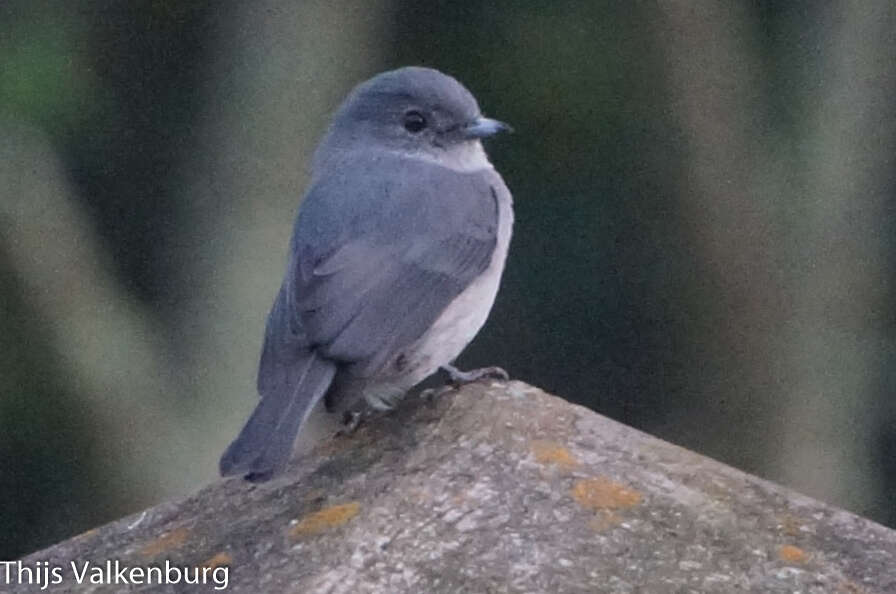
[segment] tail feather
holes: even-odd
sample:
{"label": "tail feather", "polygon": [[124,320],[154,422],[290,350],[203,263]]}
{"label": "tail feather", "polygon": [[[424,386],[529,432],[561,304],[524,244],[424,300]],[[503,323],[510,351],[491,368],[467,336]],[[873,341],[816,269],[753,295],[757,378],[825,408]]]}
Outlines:
{"label": "tail feather", "polygon": [[293,362],[295,373],[289,373],[290,380],[266,390],[257,406],[241,431],[222,456],[219,465],[222,476],[245,474],[246,479],[255,482],[266,481],[280,473],[290,458],[294,442],[300,428],[314,407],[327,390],[335,373],[335,364],[309,351],[302,354],[301,360]]}

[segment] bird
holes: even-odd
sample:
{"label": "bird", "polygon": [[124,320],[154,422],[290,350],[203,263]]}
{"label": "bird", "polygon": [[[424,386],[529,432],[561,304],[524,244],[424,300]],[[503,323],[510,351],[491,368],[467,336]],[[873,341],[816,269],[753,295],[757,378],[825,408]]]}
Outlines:
{"label": "bird", "polygon": [[241,475],[250,482],[264,482],[284,472],[299,431],[316,405],[338,411],[365,401],[372,409],[389,410],[413,387],[442,368],[456,384],[491,376],[508,378],[499,366],[463,372],[452,364],[483,326],[495,301],[506,260],[514,222],[512,195],[487,156],[481,140],[512,128],[503,122],[483,116],[474,95],[456,79],[430,67],[408,66],[379,74],[357,85],[339,106],[313,156],[309,183],[296,217],[283,279],[267,319],[257,378],[258,403],[242,429],[223,454],[218,467],[222,476]]}

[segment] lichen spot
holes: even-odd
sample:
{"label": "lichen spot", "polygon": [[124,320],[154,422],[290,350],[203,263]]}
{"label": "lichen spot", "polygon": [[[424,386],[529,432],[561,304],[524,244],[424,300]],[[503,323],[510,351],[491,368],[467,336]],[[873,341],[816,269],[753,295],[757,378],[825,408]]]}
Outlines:
{"label": "lichen spot", "polygon": [[597,477],[577,481],[571,490],[572,497],[582,506],[588,509],[595,510],[622,509],[632,507],[639,504],[643,498],[640,492],[604,477]]}
{"label": "lichen spot", "polygon": [[202,565],[202,567],[206,567],[210,569],[214,569],[218,567],[226,566],[230,566],[233,560],[230,554],[226,552],[221,552],[206,560]]}
{"label": "lichen spot", "polygon": [[153,558],[171,551],[179,547],[185,543],[190,534],[189,529],[182,527],[166,533],[145,545],[141,550],[141,554],[147,558]]}
{"label": "lichen spot", "polygon": [[781,545],[776,552],[779,560],[789,563],[797,563],[801,564],[806,562],[809,558],[808,554],[800,548],[793,545]]}
{"label": "lichen spot", "polygon": [[360,505],[357,501],[348,503],[330,506],[308,515],[299,520],[297,524],[290,530],[291,537],[297,537],[316,534],[344,525],[357,515],[360,509]]}
{"label": "lichen spot", "polygon": [[580,464],[573,454],[564,446],[558,443],[546,440],[534,440],[531,444],[532,451],[537,462],[544,465],[548,465],[552,464],[564,468],[571,468]]}

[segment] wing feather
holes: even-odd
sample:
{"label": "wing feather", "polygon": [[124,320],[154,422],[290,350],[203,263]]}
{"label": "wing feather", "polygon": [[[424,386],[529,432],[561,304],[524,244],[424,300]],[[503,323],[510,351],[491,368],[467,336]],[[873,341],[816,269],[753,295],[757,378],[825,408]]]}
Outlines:
{"label": "wing feather", "polygon": [[[420,161],[378,161],[379,167],[350,167],[345,175],[311,188],[296,223],[293,260],[287,278],[293,313],[308,342],[322,355],[372,373],[400,349],[420,337],[454,298],[488,267],[495,247],[498,211],[493,185],[503,183],[492,169],[463,174]],[[334,209],[353,204],[355,209],[341,217],[333,216]],[[389,167],[404,167],[404,175],[386,175]],[[347,201],[345,191],[360,192]],[[400,183],[411,175],[417,183]]]}

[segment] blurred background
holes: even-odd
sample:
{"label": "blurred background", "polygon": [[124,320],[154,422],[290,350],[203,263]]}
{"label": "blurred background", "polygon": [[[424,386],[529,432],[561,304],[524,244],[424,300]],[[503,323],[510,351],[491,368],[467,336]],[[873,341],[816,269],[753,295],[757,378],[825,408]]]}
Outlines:
{"label": "blurred background", "polygon": [[488,150],[515,195],[517,224],[503,288],[487,326],[459,361],[464,366],[500,364],[517,377],[628,424],[883,523],[896,527],[896,234],[896,7],[893,2],[541,2],[281,1],[236,2],[3,0],[0,14],[0,560],[17,556],[216,480],[217,458],[255,405],[254,381],[264,321],[281,277],[292,220],[308,176],[309,156],[338,103],[354,84],[380,71],[407,64],[430,65],[454,75],[474,92],[487,114],[511,122],[518,133],[492,140]]}

